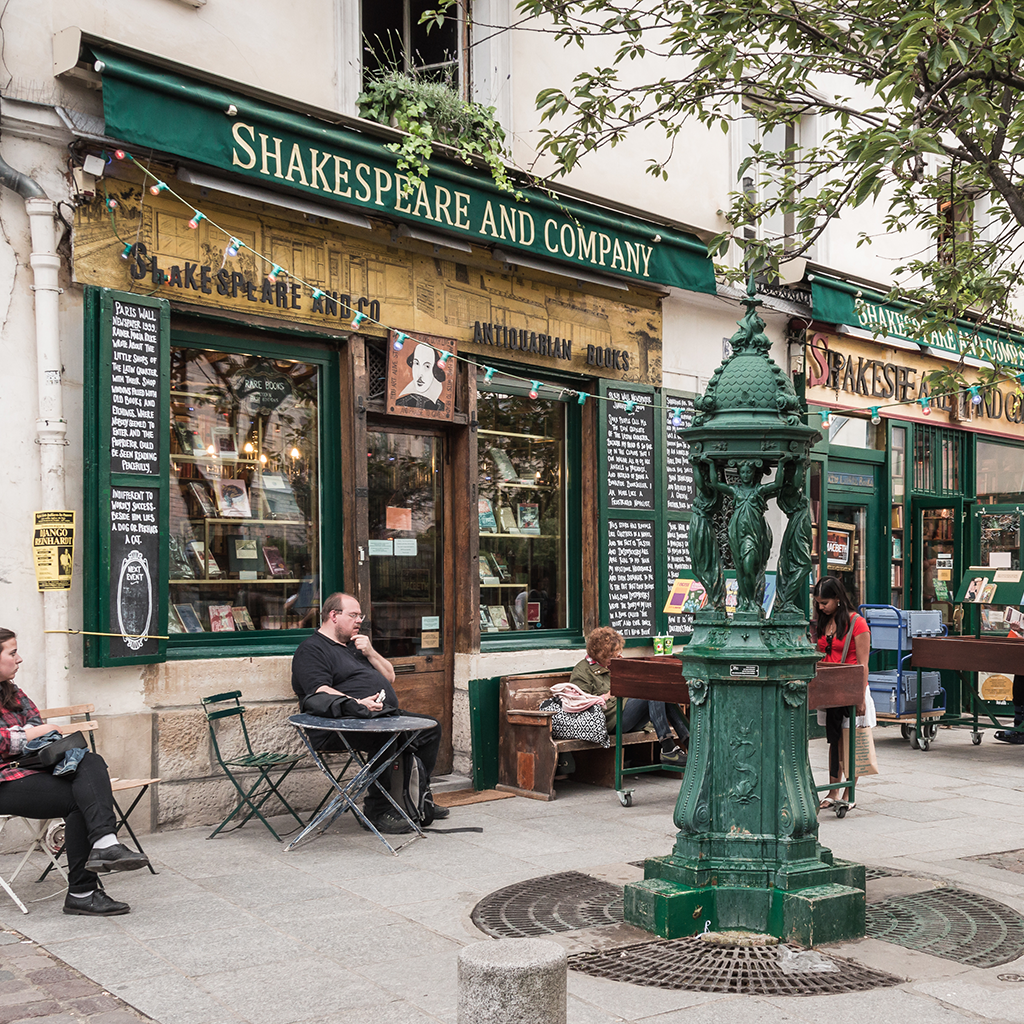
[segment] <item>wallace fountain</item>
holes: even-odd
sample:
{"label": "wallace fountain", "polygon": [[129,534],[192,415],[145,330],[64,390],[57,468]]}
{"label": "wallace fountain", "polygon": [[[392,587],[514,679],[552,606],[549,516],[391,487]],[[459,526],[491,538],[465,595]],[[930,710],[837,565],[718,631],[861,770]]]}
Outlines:
{"label": "wallace fountain", "polygon": [[[807,946],[864,936],[865,922],[864,866],[835,859],[818,841],[817,806],[807,749],[807,693],[818,656],[808,639],[804,605],[811,567],[811,524],[805,485],[811,447],[820,435],[806,423],[805,408],[788,377],[771,358],[752,280],[740,329],[731,340],[733,353],[715,372],[704,395],[697,400],[693,425],[683,432],[689,444],[697,491],[689,533],[693,573],[707,589],[707,605],[698,615],[682,664],[691,699],[690,757],[673,817],[678,833],[671,854],[645,860],[645,879],[625,887],[625,918],[630,923],[669,939],[705,931],[748,930]],[[770,618],[761,608],[773,536],[764,515],[773,498],[787,520],[778,561],[776,601]],[[733,508],[726,537],[737,577],[737,607],[731,619],[726,615],[724,574],[714,520],[728,495]]]}

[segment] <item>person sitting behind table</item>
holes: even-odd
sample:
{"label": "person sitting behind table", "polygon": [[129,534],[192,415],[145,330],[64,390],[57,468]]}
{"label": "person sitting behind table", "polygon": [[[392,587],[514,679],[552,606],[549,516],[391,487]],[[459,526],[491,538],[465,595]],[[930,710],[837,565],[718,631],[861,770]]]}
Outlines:
{"label": "person sitting behind table", "polygon": [[68,869],[68,890],[63,909],[64,914],[88,916],[115,916],[129,913],[130,906],[106,896],[96,872],[133,870],[148,866],[148,858],[117,842],[111,783],[106,763],[99,755],[87,750],[74,773],[57,776],[49,772],[18,767],[18,757],[26,752],[26,744],[56,729],[44,723],[35,704],[13,681],[23,660],[18,652],[15,632],[0,627],[0,814],[34,818],[64,818]]}
{"label": "person sitting behind table", "polygon": [[[689,731],[678,705],[629,697],[623,707],[621,730],[623,734],[638,730],[649,721],[653,724],[661,746],[660,761],[669,764],[682,765],[686,763],[686,752],[680,748],[670,729],[669,717],[681,743],[688,739]],[[598,627],[589,634],[586,645],[587,656],[574,667],[569,682],[587,693],[598,695],[610,693],[610,663],[621,655],[624,645],[624,637],[611,627]],[[604,709],[610,734],[617,729],[615,702],[610,700]]]}

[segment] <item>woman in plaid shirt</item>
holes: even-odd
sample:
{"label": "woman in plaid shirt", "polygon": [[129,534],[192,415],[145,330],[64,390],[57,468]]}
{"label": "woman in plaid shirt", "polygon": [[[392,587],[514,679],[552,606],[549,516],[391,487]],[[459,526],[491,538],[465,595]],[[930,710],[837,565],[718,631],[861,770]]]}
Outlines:
{"label": "woman in plaid shirt", "polygon": [[11,630],[0,628],[0,814],[37,818],[64,818],[70,883],[64,906],[65,915],[110,916],[129,913],[130,905],[113,900],[104,892],[96,872],[138,869],[148,864],[148,859],[117,842],[111,785],[107,767],[101,756],[87,751],[74,774],[60,776],[20,767],[18,761],[28,742],[53,731],[53,726],[43,723],[36,706],[13,680],[23,659],[18,655],[16,635]]}

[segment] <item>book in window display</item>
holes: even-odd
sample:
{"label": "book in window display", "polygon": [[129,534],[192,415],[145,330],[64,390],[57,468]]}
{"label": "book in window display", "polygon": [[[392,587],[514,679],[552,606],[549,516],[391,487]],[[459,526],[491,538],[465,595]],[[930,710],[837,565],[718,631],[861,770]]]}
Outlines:
{"label": "book in window display", "polygon": [[511,574],[505,557],[495,551],[490,554],[490,559],[496,570],[499,577],[502,582],[511,582]]}
{"label": "book in window display", "polygon": [[539,505],[535,503],[518,503],[517,508],[517,515],[519,532],[528,535],[540,535],[540,518]]}
{"label": "book in window display", "polygon": [[187,421],[175,420],[173,424],[175,437],[181,454],[190,455],[201,454],[203,450],[198,437]]}
{"label": "book in window display", "polygon": [[481,632],[493,632],[498,631],[498,627],[493,624],[487,606],[480,605],[480,626]]}
{"label": "book in window display", "polygon": [[234,430],[230,427],[225,425],[219,425],[212,428],[211,435],[214,452],[217,456],[233,458],[237,457],[237,450]]}
{"label": "book in window display", "polygon": [[[227,553],[228,570],[232,573],[258,572],[262,565],[261,554],[258,542],[255,538],[249,538],[242,535],[226,535],[225,540],[225,546]],[[248,578],[254,579],[255,575]]]}
{"label": "book in window display", "polygon": [[499,631],[507,631],[511,628],[507,612],[504,606],[500,605],[492,605],[488,607],[488,611],[491,621]]}
{"label": "book in window display", "polygon": [[507,506],[500,506],[498,512],[499,522],[501,526],[501,532],[508,534],[519,534],[520,531],[511,508]]}
{"label": "book in window display", "polygon": [[217,500],[217,508],[219,516],[226,518],[251,518],[252,514],[245,482],[240,479],[218,479],[213,481],[214,492]]}
{"label": "book in window display", "polygon": [[497,524],[491,501],[486,498],[480,498],[478,502],[478,511],[479,533],[493,533],[497,532]]}
{"label": "book in window display", "polygon": [[253,621],[247,608],[243,606],[231,606],[230,609],[234,623],[235,629],[241,631],[251,631],[255,629]]}
{"label": "book in window display", "polygon": [[203,541],[193,539],[186,542],[186,548],[197,569],[200,578],[211,578],[223,576],[223,572],[212,552],[208,552]]}
{"label": "book in window display", "polygon": [[262,550],[269,574],[274,577],[286,577],[289,571],[287,566],[283,560],[279,549],[275,546],[263,546]]}
{"label": "book in window display", "polygon": [[210,517],[215,515],[216,510],[210,496],[205,484],[198,481],[189,481],[189,491],[195,501],[196,506],[199,513],[202,517]]}
{"label": "book in window display", "polygon": [[231,605],[210,605],[208,610],[211,632],[234,632],[236,627],[233,617]]}
{"label": "book in window display", "polygon": [[518,482],[518,476],[515,467],[508,455],[502,450],[496,447],[490,447],[488,452],[495,466],[495,470],[502,481],[507,482]]}
{"label": "book in window display", "polygon": [[175,537],[171,536],[168,543],[169,559],[169,570],[171,578],[186,579],[195,579],[195,572],[181,542]]}
{"label": "book in window display", "polygon": [[173,604],[174,610],[185,632],[190,633],[200,633],[205,631],[193,605],[189,603]]}

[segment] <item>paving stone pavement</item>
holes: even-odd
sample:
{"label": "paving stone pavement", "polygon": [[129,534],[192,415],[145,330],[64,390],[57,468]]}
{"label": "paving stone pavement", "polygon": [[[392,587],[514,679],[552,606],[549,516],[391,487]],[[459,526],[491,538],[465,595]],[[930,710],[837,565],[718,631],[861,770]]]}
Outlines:
{"label": "paving stone pavement", "polygon": [[[0,892],[0,972],[0,1024],[29,1021],[126,1023],[148,1019],[171,1024],[457,1024],[457,953],[468,944],[490,940],[473,925],[471,911],[484,896],[513,883],[562,871],[581,871],[617,884],[642,876],[632,862],[671,851],[678,778],[634,776],[634,806],[624,809],[611,791],[566,782],[552,803],[515,798],[454,808],[446,826],[481,826],[483,833],[430,834],[394,856],[346,815],[323,835],[288,853],[258,822],[208,841],[209,828],[172,831],[143,837],[159,875],[138,871],[108,877],[109,894],[133,905],[128,916],[100,919],[62,915],[59,879],[37,883],[27,870],[14,885],[31,912],[25,916]],[[856,808],[843,820],[822,812],[819,839],[838,856],[904,873],[869,883],[868,900],[939,885],[957,885],[1024,913],[1023,857],[991,855],[1024,850],[1024,749],[986,740],[975,748],[967,731],[942,730],[930,752],[913,751],[892,728],[875,730],[881,774],[860,784]],[[825,948],[903,979],[899,986],[846,995],[799,997],[730,995],[641,987],[569,972],[568,1024],[803,1024],[889,1024],[913,1019],[939,1024],[1024,1021],[1024,957],[992,968],[976,968],[871,938]],[[574,953],[637,942],[633,929],[613,925],[549,937]],[[819,782],[826,777],[825,743],[813,741],[810,758]],[[9,872],[18,857],[0,853],[0,871]]]}
{"label": "paving stone pavement", "polygon": [[152,1020],[134,1009],[52,955],[36,943],[16,931],[0,931],[0,1024],[18,1024],[30,1021],[34,1024],[70,1024],[83,1021],[92,1024],[141,1024]]}

